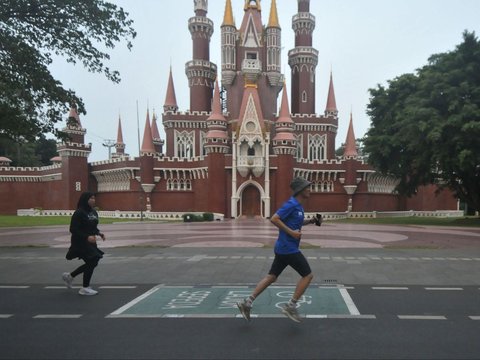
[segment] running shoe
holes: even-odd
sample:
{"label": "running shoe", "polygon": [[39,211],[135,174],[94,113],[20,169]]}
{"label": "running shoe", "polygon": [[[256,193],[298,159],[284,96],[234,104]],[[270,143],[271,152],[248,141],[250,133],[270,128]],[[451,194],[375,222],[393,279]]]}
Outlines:
{"label": "running shoe", "polygon": [[65,283],[67,287],[67,288],[71,289],[72,287],[73,278],[70,273],[66,272],[62,274],[62,278]]}
{"label": "running shoe", "polygon": [[245,299],[237,303],[237,306],[240,312],[244,318],[245,320],[250,321],[250,313],[252,306],[249,306],[246,301]]}
{"label": "running shoe", "polygon": [[298,323],[301,322],[301,318],[300,315],[299,315],[296,307],[285,304],[282,308],[282,313],[284,314],[292,320]]}
{"label": "running shoe", "polygon": [[83,287],[79,290],[79,294],[81,295],[88,296],[95,295],[99,292],[95,290],[94,290],[90,287]]}

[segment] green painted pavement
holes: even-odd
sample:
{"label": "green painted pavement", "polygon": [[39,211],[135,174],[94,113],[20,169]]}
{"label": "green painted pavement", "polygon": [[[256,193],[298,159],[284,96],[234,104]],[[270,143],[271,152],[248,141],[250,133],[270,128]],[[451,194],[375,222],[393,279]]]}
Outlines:
{"label": "green painted pavement", "polygon": [[[235,317],[239,315],[236,303],[251,294],[253,288],[235,286],[209,287],[190,287],[186,286],[178,287],[158,285],[112,313],[108,317]],[[310,287],[298,302],[299,312],[307,317],[326,317],[330,315],[359,315],[358,311],[345,288],[339,287]],[[280,312],[281,306],[290,299],[294,291],[293,287],[270,286],[255,301],[252,310],[252,317],[271,317],[282,316]]]}

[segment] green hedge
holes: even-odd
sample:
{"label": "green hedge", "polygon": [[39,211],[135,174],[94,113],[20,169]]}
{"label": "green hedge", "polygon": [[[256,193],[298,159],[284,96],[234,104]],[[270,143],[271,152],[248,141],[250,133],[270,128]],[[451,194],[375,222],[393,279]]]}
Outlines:
{"label": "green hedge", "polygon": [[214,220],[214,216],[213,213],[193,214],[189,213],[182,215],[184,223],[185,222],[195,222],[212,221]]}

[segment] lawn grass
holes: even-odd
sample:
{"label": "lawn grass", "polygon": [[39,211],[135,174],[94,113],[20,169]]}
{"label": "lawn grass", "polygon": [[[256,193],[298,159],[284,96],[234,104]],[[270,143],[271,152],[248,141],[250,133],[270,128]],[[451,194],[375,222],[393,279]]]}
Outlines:
{"label": "lawn grass", "polygon": [[[446,226],[475,227],[480,227],[480,217],[474,217],[436,218],[430,217],[393,217],[389,218],[352,218],[332,221],[330,222],[339,223],[391,225],[417,225],[421,226],[425,225]],[[69,225],[71,216],[20,216],[0,215],[0,227],[25,227],[38,226],[61,225]],[[120,222],[139,222],[141,219],[109,218],[100,218],[100,224],[110,224]]]}
{"label": "lawn grass", "polygon": [[[27,227],[38,226],[61,225],[70,225],[71,216],[26,216],[4,215],[0,215],[0,227]],[[110,224],[118,222],[127,222],[140,221],[140,219],[130,219],[108,218],[100,218],[100,224]]]}
{"label": "lawn grass", "polygon": [[332,222],[357,224],[400,225],[417,225],[421,226],[425,225],[444,226],[474,227],[480,227],[480,217],[451,217],[445,218],[423,217],[415,217],[411,216],[409,217],[400,217],[378,218],[352,218],[332,221]]}

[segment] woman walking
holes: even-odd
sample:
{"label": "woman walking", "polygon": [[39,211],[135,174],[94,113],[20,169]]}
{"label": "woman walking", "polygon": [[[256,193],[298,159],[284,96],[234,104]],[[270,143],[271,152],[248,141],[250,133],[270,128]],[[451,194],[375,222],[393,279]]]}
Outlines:
{"label": "woman walking", "polygon": [[97,236],[105,240],[104,234],[99,231],[97,227],[99,221],[97,212],[94,208],[95,204],[95,195],[91,192],[83,192],[80,197],[77,205],[77,209],[72,216],[70,225],[71,241],[71,245],[66,255],[66,259],[71,260],[75,258],[82,259],[85,263],[70,273],[67,272],[63,273],[62,277],[68,288],[72,288],[73,279],[78,275],[83,273],[83,286],[79,291],[79,295],[95,295],[99,292],[90,288],[90,283],[94,270],[104,253],[97,246]]}

